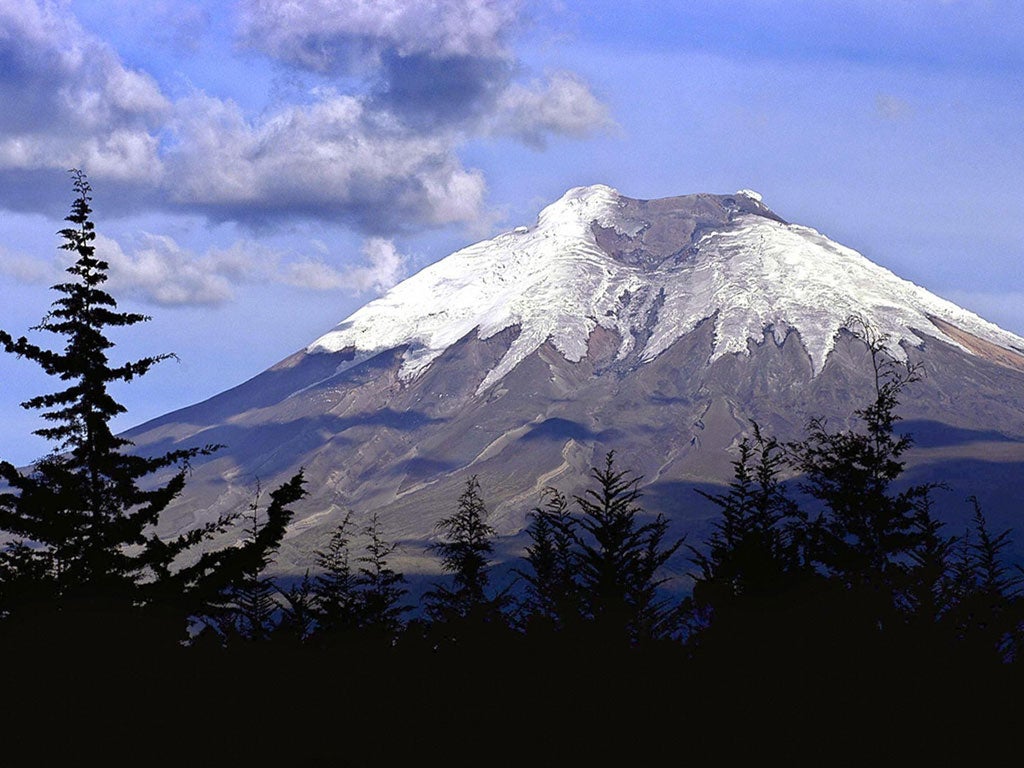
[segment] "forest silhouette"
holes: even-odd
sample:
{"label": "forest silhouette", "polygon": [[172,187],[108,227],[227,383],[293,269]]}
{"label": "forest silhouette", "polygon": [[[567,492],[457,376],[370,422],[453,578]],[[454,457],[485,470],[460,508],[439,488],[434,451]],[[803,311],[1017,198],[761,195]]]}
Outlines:
{"label": "forest silhouette", "polygon": [[[52,451],[25,470],[0,461],[0,645],[5,661],[4,748],[11,756],[31,753],[44,763],[160,747],[164,758],[263,762],[331,755],[338,764],[607,764],[618,756],[644,766],[661,757],[764,758],[770,755],[832,763],[873,758],[978,757],[1001,746],[1018,712],[1024,649],[1024,571],[1009,562],[1010,531],[991,531],[978,501],[969,499],[970,527],[952,535],[933,514],[934,485],[900,485],[912,437],[897,431],[899,401],[918,378],[918,369],[892,358],[868,321],[852,317],[848,327],[868,349],[875,397],[853,412],[854,427],[838,430],[812,419],[802,440],[783,444],[754,425],[739,446],[731,483],[718,492],[698,490],[720,513],[707,541],[672,540],[667,519],[643,511],[641,481],[613,450],[591,472],[580,496],[547,487],[528,516],[527,547],[512,569],[515,579],[499,588],[485,490],[473,476],[438,525],[432,551],[443,573],[413,605],[405,576],[391,566],[396,547],[378,517],[345,516],[305,577],[287,582],[269,577],[275,553],[306,492],[303,472],[265,494],[258,488],[249,506],[170,539],[156,535],[161,513],[186,489],[190,461],[220,449],[212,444],[141,457],[109,424],[124,408],[109,394],[110,383],[138,379],[170,354],[114,364],[108,330],[144,323],[144,315],[121,312],[103,287],[109,266],[95,254],[89,180],[72,171],[74,199],[60,246],[75,258],[49,312],[34,330],[59,337],[59,352],[0,331],[0,346],[49,373],[64,389],[31,398],[22,407],[40,411]],[[692,589],[685,596],[666,588],[668,561],[684,553],[691,565]],[[238,545],[216,548],[215,536],[239,530]],[[63,737],[37,740],[35,726]]]}

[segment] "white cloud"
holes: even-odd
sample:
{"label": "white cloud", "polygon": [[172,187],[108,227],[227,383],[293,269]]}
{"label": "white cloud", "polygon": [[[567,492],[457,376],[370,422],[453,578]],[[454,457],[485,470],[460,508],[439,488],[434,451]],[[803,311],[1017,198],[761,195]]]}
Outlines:
{"label": "white cloud", "polygon": [[353,287],[360,292],[371,291],[382,293],[398,283],[406,274],[406,261],[404,256],[398,252],[393,242],[382,238],[370,238],[364,246],[363,251],[368,264],[353,270],[351,274]]}
{"label": "white cloud", "polygon": [[[384,292],[407,275],[407,260],[390,240],[374,237],[367,240],[361,249],[363,261],[357,265],[344,267],[331,264],[326,253],[311,242],[311,250],[320,251],[317,257],[302,256],[269,248],[253,240],[240,240],[225,248],[214,248],[197,255],[168,236],[142,233],[127,247],[111,238],[98,233],[95,243],[96,255],[109,264],[108,281],[103,287],[118,299],[129,298],[140,302],[162,306],[214,306],[233,301],[237,287],[256,282],[273,282],[313,291],[342,291],[353,295]],[[65,278],[64,270],[70,257],[65,252],[46,260],[0,248],[0,273],[20,283],[53,284]]]}
{"label": "white cloud", "polygon": [[[84,169],[122,210],[156,209],[199,212],[212,219],[266,227],[303,217],[351,226],[369,235],[388,235],[456,224],[479,228],[494,217],[486,210],[486,184],[482,171],[464,165],[458,154],[470,141],[498,133],[541,148],[549,134],[582,137],[611,124],[607,110],[581,79],[565,71],[529,85],[517,85],[512,79],[519,66],[510,46],[520,21],[521,4],[512,0],[316,0],[303,3],[242,0],[238,16],[240,33],[249,46],[294,67],[326,73],[326,83],[359,59],[366,80],[335,80],[350,90],[343,94],[325,87],[255,115],[228,97],[210,95],[197,87],[172,103],[149,74],[126,67],[112,47],[76,23],[72,4],[34,0],[0,0],[0,102],[18,107],[0,111],[0,206],[18,210],[55,209],[56,194],[42,194],[57,173],[73,167]],[[201,6],[182,5],[186,29],[205,30],[212,22]],[[172,296],[220,295],[224,289],[194,287]],[[144,20],[166,17],[168,3],[140,14]],[[123,29],[134,12],[115,8],[121,23]]]}
{"label": "white cloud", "polygon": [[178,103],[173,128],[176,142],[168,157],[168,193],[174,202],[226,219],[258,220],[282,213],[346,219],[367,231],[382,231],[473,221],[483,213],[485,182],[480,172],[464,168],[454,152],[456,138],[447,134],[425,136],[409,132],[386,115],[369,112],[360,98],[326,93],[314,104],[288,107],[258,122],[248,122],[236,104],[196,93]]}
{"label": "white cloud", "polygon": [[547,135],[554,134],[583,138],[597,131],[610,129],[615,126],[608,109],[591,91],[586,83],[572,72],[554,72],[544,82],[536,81],[528,87],[515,83],[498,99],[494,130],[499,133],[509,134],[532,146],[543,148]]}
{"label": "white cloud", "polygon": [[55,258],[48,261],[38,259],[23,253],[15,252],[0,246],[0,273],[13,278],[16,282],[28,284],[51,284],[60,279],[62,272],[62,267]]}
{"label": "white cloud", "polygon": [[[108,281],[102,286],[118,299],[130,298],[147,303],[167,306],[190,305],[217,305],[233,299],[232,285],[251,280],[255,272],[263,268],[260,258],[247,258],[243,264],[235,257],[235,249],[212,251],[202,258],[181,247],[170,237],[145,233],[138,237],[130,251],[126,251],[118,241],[98,233],[95,242],[96,256],[109,264]],[[50,285],[66,280],[65,268],[75,256],[62,252],[48,258],[35,258],[29,255],[0,250],[0,272],[21,283]]]}
{"label": "white cloud", "polygon": [[366,262],[363,266],[341,269],[329,265],[322,261],[309,259],[287,264],[281,269],[282,280],[290,285],[316,290],[344,290],[354,293],[372,292],[381,294],[405,277],[407,270],[407,261],[405,256],[399,253],[392,241],[377,237],[368,239],[362,249]]}
{"label": "white cloud", "polygon": [[[313,291],[337,291],[355,295],[384,292],[408,275],[408,261],[391,240],[377,237],[368,238],[360,249],[362,258],[350,260],[346,252],[333,253],[324,241],[310,240],[307,254],[271,248],[251,239],[239,239],[227,247],[213,248],[197,253],[181,245],[172,237],[144,232],[122,242],[98,232],[94,243],[96,256],[109,264],[108,281],[102,286],[118,300],[127,299],[162,306],[217,306],[234,300],[236,290],[249,283],[276,283]],[[67,280],[66,268],[76,256],[60,249],[47,257],[39,257],[0,246],[0,275],[22,284],[50,285]]]}
{"label": "white cloud", "polygon": [[290,285],[311,290],[324,291],[340,290],[347,287],[347,279],[344,272],[320,260],[308,259],[288,264],[283,270],[284,282]]}
{"label": "white cloud", "polygon": [[521,23],[522,3],[497,0],[316,0],[302,4],[262,0],[244,2],[239,31],[248,44],[292,66],[328,74],[355,70],[372,77],[372,108],[397,115],[418,133],[435,135],[455,126],[466,136],[496,133],[510,136],[540,149],[551,134],[580,138],[613,126],[606,107],[579,76],[564,70],[528,84],[517,83],[512,76],[522,68],[509,44]]}
{"label": "white cloud", "polygon": [[148,303],[166,306],[195,305],[219,305],[233,298],[232,283],[249,278],[248,269],[241,270],[228,259],[226,271],[216,251],[201,258],[180,247],[172,238],[159,235],[143,234],[132,253],[126,253],[116,241],[101,235],[96,236],[97,255],[105,259],[110,265],[109,291],[118,296],[126,296]]}
{"label": "white cloud", "polygon": [[505,37],[516,22],[520,3],[506,0],[307,0],[301,4],[279,0],[242,0],[239,13],[239,34],[247,44],[283,61],[316,71],[327,72],[347,69],[354,65],[374,65],[383,51],[390,50],[402,56],[425,54],[440,58],[455,57],[502,58],[507,55]]}
{"label": "white cloud", "polygon": [[154,183],[161,173],[155,133],[171,106],[151,76],[125,67],[111,47],[86,33],[62,4],[0,0],[0,101],[18,108],[0,110],[0,169],[23,170],[45,168],[62,170],[72,167],[87,167],[93,176]]}

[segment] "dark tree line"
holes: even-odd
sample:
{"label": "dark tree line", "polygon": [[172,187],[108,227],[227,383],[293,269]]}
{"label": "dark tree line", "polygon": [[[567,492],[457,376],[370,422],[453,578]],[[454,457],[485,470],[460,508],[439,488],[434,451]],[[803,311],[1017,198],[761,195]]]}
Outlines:
{"label": "dark tree line", "polygon": [[662,575],[666,564],[684,542],[667,542],[668,521],[660,515],[649,521],[640,505],[639,478],[615,466],[615,452],[607,453],[604,466],[591,469],[592,488],[573,498],[577,511],[574,515],[565,496],[555,488],[545,490],[545,505],[533,509],[527,533],[532,543],[526,548],[525,567],[518,571],[528,585],[523,610],[527,629],[532,626],[546,632],[589,632],[601,640],[631,644],[672,637],[682,629],[682,615],[671,599],[659,593],[659,587],[668,579]]}
{"label": "dark tree line", "polygon": [[[541,689],[581,658],[606,665],[629,658],[658,658],[715,669],[817,664],[827,668],[922,658],[935,665],[999,665],[1020,660],[1024,641],[1024,573],[1006,563],[1010,531],[992,532],[976,499],[967,531],[948,535],[931,510],[936,486],[899,487],[911,438],[897,433],[899,400],[919,371],[886,355],[884,341],[863,321],[848,324],[867,347],[874,376],[874,400],[854,412],[855,426],[841,430],[814,418],[803,440],[783,444],[757,427],[739,444],[732,483],[720,493],[701,492],[721,513],[708,540],[692,544],[670,538],[667,519],[644,511],[639,477],[618,465],[614,451],[592,469],[582,496],[547,488],[528,517],[527,546],[510,585],[496,586],[493,530],[478,478],[470,478],[429,546],[445,575],[426,591],[420,611],[410,604],[405,576],[392,565],[397,546],[375,514],[358,529],[350,513],[335,529],[323,549],[314,553],[316,570],[288,584],[267,575],[306,483],[302,471],[264,497],[258,488],[250,506],[170,539],[157,534],[160,516],[185,488],[190,464],[218,451],[217,445],[177,449],[149,459],[135,454],[129,441],[112,433],[109,422],[125,409],[109,394],[111,383],[132,381],[172,355],[159,355],[121,364],[110,363],[108,330],[145,322],[143,315],[121,312],[103,287],[109,266],[95,255],[88,181],[73,171],[74,199],[61,246],[75,258],[48,314],[34,330],[57,335],[63,347],[56,352],[0,330],[2,348],[38,365],[64,388],[27,400],[22,407],[39,410],[47,425],[37,431],[54,449],[26,471],[0,461],[0,639],[7,647],[42,658],[51,645],[200,654],[300,649],[349,659],[354,652],[404,659],[476,657],[504,651],[551,654],[551,661],[521,669]],[[682,599],[667,585],[670,563],[686,556],[692,569],[693,592]],[[238,546],[216,547],[214,538],[234,528],[242,533]],[[362,682],[377,697],[376,677]],[[570,684],[591,691],[579,678]]]}
{"label": "dark tree line", "polygon": [[[931,507],[938,485],[918,485],[896,491],[911,438],[896,432],[900,394],[919,377],[916,368],[886,356],[884,341],[866,324],[853,318],[849,325],[857,329],[869,352],[875,381],[875,400],[855,412],[858,428],[834,430],[822,419],[811,420],[805,440],[782,445],[754,428],[754,438],[742,441],[728,493],[707,496],[723,513],[706,547],[692,550],[698,570],[692,595],[693,645],[714,651],[740,652],[754,633],[778,651],[781,643],[803,655],[855,647],[865,657],[901,653],[941,655],[947,661],[996,662],[1017,659],[1024,625],[1023,576],[1005,561],[1010,531],[992,535],[975,499],[972,526],[960,536],[945,534]],[[781,479],[786,470],[797,475],[803,503],[798,503]]]}

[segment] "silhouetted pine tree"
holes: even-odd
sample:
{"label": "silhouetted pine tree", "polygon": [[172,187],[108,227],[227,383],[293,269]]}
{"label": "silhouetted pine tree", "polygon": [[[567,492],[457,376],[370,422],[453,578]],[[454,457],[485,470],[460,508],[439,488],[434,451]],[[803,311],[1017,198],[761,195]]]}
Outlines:
{"label": "silhouetted pine tree", "polygon": [[[294,514],[292,505],[306,496],[304,470],[300,471],[272,491],[263,521],[249,516],[250,526],[245,533],[245,539],[237,545],[203,553],[196,561],[168,575],[165,581],[167,592],[175,591],[191,595],[189,615],[199,620],[207,626],[206,637],[212,635],[221,639],[236,639],[247,635],[240,632],[238,605],[234,598],[251,583],[255,574],[260,576],[272,559]],[[250,515],[257,515],[259,511],[250,506]]]}
{"label": "silhouetted pine tree", "polygon": [[359,623],[362,630],[376,636],[393,639],[402,628],[402,615],[411,610],[411,606],[401,604],[408,591],[403,585],[406,581],[404,575],[393,570],[387,561],[397,546],[396,542],[386,542],[378,515],[374,513],[364,531],[369,540],[366,546],[366,553],[358,558],[360,565],[355,580],[358,591]]}
{"label": "silhouetted pine tree", "polygon": [[909,556],[921,540],[917,516],[918,503],[931,487],[918,485],[897,493],[892,486],[905,470],[903,456],[912,443],[911,438],[895,432],[900,393],[920,376],[914,365],[891,358],[885,348],[886,337],[876,333],[865,321],[852,317],[848,322],[849,329],[866,344],[873,372],[875,398],[869,405],[855,412],[862,429],[833,431],[823,419],[811,419],[806,440],[788,445],[793,466],[804,474],[803,490],[822,504],[824,510],[812,521],[812,558],[834,581],[851,617],[858,612],[866,626],[883,629],[903,622],[900,614]]}
{"label": "silhouetted pine tree", "polygon": [[19,611],[34,606],[45,606],[54,599],[54,576],[47,558],[42,556],[32,547],[21,541],[14,541],[0,551],[0,621],[11,618],[12,613],[17,620]]}
{"label": "silhouetted pine tree", "polygon": [[[160,514],[183,489],[189,460],[216,450],[216,446],[175,450],[150,459],[130,453],[131,442],[112,433],[109,421],[126,410],[107,390],[112,383],[132,381],[172,355],[157,355],[118,365],[111,364],[107,355],[113,344],[107,336],[109,329],[133,326],[148,319],[145,315],[117,311],[114,299],[102,289],[109,265],[95,255],[90,189],[85,173],[73,171],[74,200],[60,248],[74,254],[68,281],[52,286],[59,295],[46,318],[34,329],[63,338],[63,350],[54,352],[0,330],[0,347],[39,365],[46,373],[66,383],[60,391],[31,398],[21,405],[40,412],[49,425],[34,432],[55,444],[53,450],[24,474],[8,462],[0,462],[0,477],[8,486],[0,496],[0,529],[13,539],[0,556],[4,613],[15,619],[27,601],[46,611],[113,628],[118,622],[115,616],[144,607],[168,609],[167,583],[172,563],[198,543],[228,526],[231,515],[172,539],[160,539],[155,531]],[[173,466],[178,468],[163,485],[152,482],[154,473]],[[174,602],[186,601],[189,594],[173,589]]]}
{"label": "silhouetted pine tree", "polygon": [[579,621],[581,608],[580,591],[575,579],[576,573],[575,531],[577,522],[571,515],[567,498],[556,489],[548,487],[543,492],[544,504],[531,512],[527,533],[531,542],[526,549],[525,560],[528,570],[516,569],[516,573],[524,579],[527,585],[524,608],[528,631],[559,630]]}
{"label": "silhouetted pine tree", "polygon": [[943,639],[936,636],[941,621],[958,599],[954,569],[954,555],[959,539],[955,537],[942,535],[943,523],[933,515],[931,492],[923,494],[917,506],[916,526],[918,535],[916,544],[910,553],[911,568],[908,573],[908,587],[905,592],[907,602],[906,609],[909,614],[912,628],[919,637],[929,642]]}
{"label": "silhouetted pine tree", "polygon": [[992,535],[977,498],[969,497],[974,510],[972,526],[965,534],[954,558],[954,578],[955,602],[949,611],[947,619],[952,625],[961,656],[970,661],[999,661],[1012,659],[1019,654],[1024,636],[1024,573],[1018,568],[1011,569],[1004,561],[1005,551],[1010,545],[1010,529]]}
{"label": "silhouetted pine tree", "polygon": [[681,618],[679,607],[668,598],[658,596],[657,589],[666,580],[656,575],[683,543],[683,539],[666,544],[667,522],[660,514],[653,521],[644,523],[637,517],[643,513],[637,502],[642,495],[638,488],[639,478],[614,468],[614,450],[606,455],[604,468],[592,467],[591,476],[597,486],[574,498],[582,513],[579,523],[580,535],[576,536],[578,577],[584,613],[593,622],[600,635],[610,640],[636,642],[669,636],[679,629]]}
{"label": "silhouetted pine tree", "polygon": [[274,629],[274,616],[279,606],[274,598],[275,587],[266,573],[293,513],[289,506],[306,495],[304,475],[301,471],[272,492],[264,519],[259,519],[261,490],[258,484],[246,516],[245,540],[242,546],[210,553],[201,557],[197,563],[183,570],[182,576],[187,578],[192,570],[208,574],[206,581],[211,589],[199,617],[211,628],[229,642],[237,639],[266,640]]}
{"label": "silhouetted pine tree", "polygon": [[317,626],[315,603],[312,580],[307,569],[301,581],[286,588],[275,587],[284,601],[280,604],[281,616],[275,629],[275,636],[292,643],[301,644],[311,637]]}
{"label": "silhouetted pine tree", "polygon": [[[232,622],[235,633],[249,640],[267,640],[274,627],[274,615],[279,607],[274,598],[275,588],[271,579],[266,576],[266,570],[271,562],[272,551],[263,551],[244,565],[239,582],[230,591]],[[261,489],[258,480],[253,500],[244,516],[247,525],[245,533],[248,542],[254,542],[264,526],[259,517],[259,508]]]}
{"label": "silhouetted pine tree", "polygon": [[312,588],[319,635],[322,640],[331,642],[353,632],[359,626],[359,611],[357,591],[357,575],[350,562],[351,512],[348,512],[332,533],[326,550],[316,551],[316,563],[321,572],[316,577]]}
{"label": "silhouetted pine tree", "polygon": [[780,633],[774,627],[798,620],[792,613],[794,603],[813,577],[813,570],[805,560],[806,519],[781,482],[780,475],[787,461],[782,446],[773,438],[766,438],[755,423],[753,441],[745,437],[739,445],[739,457],[733,462],[734,476],[727,493],[713,494],[697,491],[720,508],[722,516],[702,551],[692,547],[693,561],[698,567],[692,597],[695,627],[699,632],[713,626],[721,643],[756,634],[766,640]]}
{"label": "silhouetted pine tree", "polygon": [[442,570],[452,575],[452,585],[436,584],[424,596],[427,614],[436,625],[460,626],[471,633],[485,627],[505,624],[502,610],[507,601],[505,592],[495,596],[489,596],[490,568],[495,531],[486,521],[488,512],[481,496],[478,478],[474,476],[467,481],[454,514],[439,521],[437,527],[443,538],[429,546],[429,550],[440,554]]}
{"label": "silhouetted pine tree", "polygon": [[[150,459],[130,453],[131,442],[112,433],[109,421],[126,410],[107,390],[112,383],[132,381],[172,355],[159,355],[113,366],[106,355],[113,346],[107,335],[108,329],[133,326],[148,319],[145,315],[117,312],[115,300],[102,289],[109,266],[95,254],[90,189],[84,173],[72,171],[75,194],[61,246],[77,259],[67,270],[72,279],[52,287],[60,295],[37,329],[64,338],[63,351],[51,351],[0,330],[0,343],[6,351],[28,359],[67,385],[60,391],[31,398],[22,407],[39,410],[50,425],[35,432],[54,443],[53,450],[24,474],[8,462],[0,462],[0,477],[8,486],[0,495],[0,529],[14,540],[0,552],[0,615],[29,622],[40,632],[81,643],[91,635],[101,638],[115,631],[132,634],[138,647],[144,627],[158,633],[151,638],[174,642],[184,635],[187,620],[237,575],[237,564],[277,544],[284,531],[283,524],[270,526],[251,544],[192,555],[197,545],[224,531],[239,516],[235,512],[168,540],[155,533],[161,513],[182,491],[191,459],[214,452],[219,446],[174,450]],[[296,490],[301,495],[301,472],[279,490],[282,499]],[[153,476],[166,469],[171,477],[160,485]],[[40,626],[48,618],[60,626]]]}

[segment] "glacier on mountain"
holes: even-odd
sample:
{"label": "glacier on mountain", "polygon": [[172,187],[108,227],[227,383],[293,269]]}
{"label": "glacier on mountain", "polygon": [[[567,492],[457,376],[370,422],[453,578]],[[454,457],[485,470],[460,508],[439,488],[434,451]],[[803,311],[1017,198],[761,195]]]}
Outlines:
{"label": "glacier on mountain", "polygon": [[[651,223],[625,210],[633,201],[605,185],[571,188],[562,198],[542,210],[534,227],[520,227],[460,250],[420,271],[357,311],[307,348],[307,353],[353,351],[348,367],[388,349],[405,347],[400,376],[408,380],[418,375],[449,347],[475,329],[482,340],[515,325],[520,331],[500,362],[488,372],[477,391],[486,390],[548,340],[571,362],[584,358],[591,332],[598,326],[615,331],[621,340],[617,358],[635,357],[640,364],[652,360],[705,319],[714,319],[714,344],[708,363],[726,354],[746,353],[749,339],[761,340],[766,329],[780,342],[791,329],[798,332],[816,373],[820,372],[840,330],[854,314],[868,319],[876,331],[887,336],[891,354],[904,359],[904,344],[921,345],[923,331],[975,355],[961,340],[945,332],[936,319],[1004,349],[1024,350],[1024,340],[904,279],[810,228],[783,222],[762,205],[760,194],[746,189],[735,194],[746,199],[723,224],[697,233],[691,246],[651,267],[616,258],[599,245],[594,226],[637,239]],[[704,195],[730,204],[732,198]]]}

